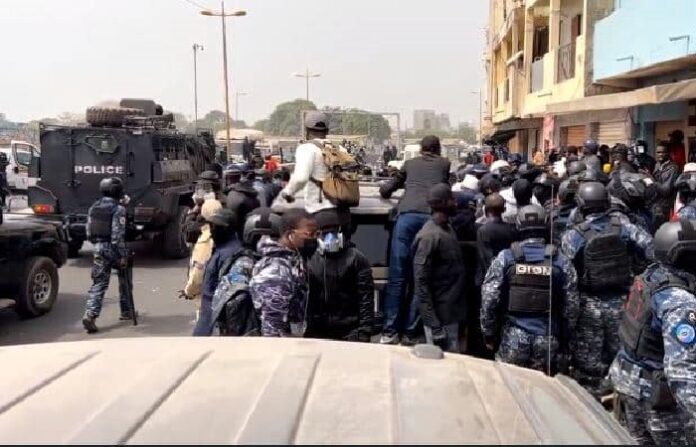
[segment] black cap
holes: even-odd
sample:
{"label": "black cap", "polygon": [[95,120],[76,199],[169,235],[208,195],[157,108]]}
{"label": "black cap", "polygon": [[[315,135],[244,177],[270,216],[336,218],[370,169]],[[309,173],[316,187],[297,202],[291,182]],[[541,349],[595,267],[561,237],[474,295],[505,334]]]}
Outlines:
{"label": "black cap", "polygon": [[212,215],[208,221],[214,225],[224,227],[236,227],[237,223],[237,215],[233,211],[223,208],[218,210]]}

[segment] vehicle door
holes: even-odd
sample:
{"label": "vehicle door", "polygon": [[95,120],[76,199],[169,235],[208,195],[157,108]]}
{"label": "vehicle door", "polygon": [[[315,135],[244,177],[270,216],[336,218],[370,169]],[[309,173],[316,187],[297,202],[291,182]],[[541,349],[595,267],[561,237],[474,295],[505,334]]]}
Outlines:
{"label": "vehicle door", "polygon": [[38,179],[29,175],[30,168],[34,157],[40,158],[40,151],[34,145],[23,142],[12,142],[11,146],[10,167],[12,176],[8,174],[8,183],[15,189],[21,191],[27,191],[29,187],[37,184]]}

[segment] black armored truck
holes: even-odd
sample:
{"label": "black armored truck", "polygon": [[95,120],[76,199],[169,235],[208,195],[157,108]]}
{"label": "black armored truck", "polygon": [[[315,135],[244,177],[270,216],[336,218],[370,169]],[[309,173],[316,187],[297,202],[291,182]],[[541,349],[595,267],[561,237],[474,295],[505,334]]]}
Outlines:
{"label": "black armored truck", "polygon": [[204,170],[215,163],[215,144],[211,132],[201,131],[194,135],[183,133],[176,129],[171,114],[164,113],[161,106],[150,100],[123,99],[117,108],[92,107],[87,110],[86,119],[88,124],[77,126],[40,125],[41,154],[32,158],[30,175],[40,178],[37,185],[28,190],[29,204],[35,214],[45,218],[62,221],[69,235],[69,255],[76,256],[86,238],[87,211],[100,194],[98,184],[105,177],[119,177],[123,181],[125,194],[129,195],[127,236],[129,240],[150,238],[161,245],[161,252],[165,257],[180,258],[190,254],[182,229],[187,212],[193,206],[192,195],[196,178]]}

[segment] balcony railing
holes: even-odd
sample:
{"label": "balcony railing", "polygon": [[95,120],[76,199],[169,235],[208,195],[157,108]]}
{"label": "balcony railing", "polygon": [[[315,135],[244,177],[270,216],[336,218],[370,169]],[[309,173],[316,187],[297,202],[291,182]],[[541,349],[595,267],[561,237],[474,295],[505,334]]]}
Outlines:
{"label": "balcony railing", "polygon": [[557,82],[562,82],[575,77],[576,42],[574,41],[558,48]]}
{"label": "balcony railing", "polygon": [[536,92],[542,90],[544,85],[544,61],[543,57],[542,57],[532,62],[531,69],[531,73],[530,92]]}

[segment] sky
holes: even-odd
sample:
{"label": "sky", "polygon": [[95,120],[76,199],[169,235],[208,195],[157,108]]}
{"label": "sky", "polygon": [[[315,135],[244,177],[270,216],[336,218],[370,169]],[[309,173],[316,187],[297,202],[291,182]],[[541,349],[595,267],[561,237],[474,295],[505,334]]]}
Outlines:
{"label": "sky", "polygon": [[[247,10],[248,16],[227,19],[231,114],[235,115],[234,92],[246,92],[239,102],[239,117],[250,123],[267,117],[278,103],[306,96],[304,79],[291,76],[308,68],[322,76],[311,80],[309,98],[320,106],[354,107],[377,112],[401,112],[402,128],[413,123],[413,109],[431,109],[450,114],[452,122],[471,121],[478,123],[478,91],[484,83],[483,52],[488,0],[226,0],[226,10]],[[220,2],[211,0],[0,0],[0,61],[0,111],[12,120],[23,121],[55,116],[63,112],[82,112],[87,106],[124,97],[154,98],[167,109],[194,117],[193,42],[205,46],[198,58],[198,78],[199,116],[212,109],[224,110],[224,95],[221,22],[219,18],[202,16],[198,6],[219,10]]]}

